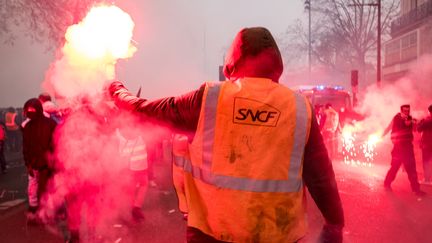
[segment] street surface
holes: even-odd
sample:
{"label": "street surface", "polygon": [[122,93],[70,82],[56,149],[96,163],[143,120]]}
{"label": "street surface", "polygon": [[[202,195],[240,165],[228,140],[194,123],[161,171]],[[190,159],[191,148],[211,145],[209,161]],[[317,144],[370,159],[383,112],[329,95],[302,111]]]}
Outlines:
{"label": "street surface", "polygon": [[[388,168],[389,160],[388,156],[381,156],[379,162],[375,162],[371,167],[346,165],[338,159],[333,162],[339,189],[345,212],[346,226],[344,230],[344,242],[390,243],[423,243],[432,242],[432,186],[421,186],[429,195],[420,199],[411,192],[406,174],[401,170],[392,186],[394,192],[386,192],[382,185],[383,179]],[[142,224],[134,224],[121,221],[113,223],[109,236],[97,237],[98,242],[139,242],[168,243],[184,242],[186,224],[176,207],[177,200],[171,183],[169,157],[155,165],[155,173],[158,186],[154,188],[149,188],[145,204],[143,208],[146,218]],[[24,167],[19,165],[19,155],[7,154],[7,159],[11,160],[8,174],[0,176],[0,189],[2,193],[0,209],[0,242],[26,242],[39,243],[64,242],[61,231],[54,225],[27,225],[25,214],[26,209],[25,194],[26,176]],[[316,242],[323,223],[323,219],[312,199],[308,196],[308,219],[310,228],[309,233],[302,242]],[[418,156],[417,169],[419,173],[419,179],[423,178]],[[8,206],[1,206],[11,202],[15,202]]]}

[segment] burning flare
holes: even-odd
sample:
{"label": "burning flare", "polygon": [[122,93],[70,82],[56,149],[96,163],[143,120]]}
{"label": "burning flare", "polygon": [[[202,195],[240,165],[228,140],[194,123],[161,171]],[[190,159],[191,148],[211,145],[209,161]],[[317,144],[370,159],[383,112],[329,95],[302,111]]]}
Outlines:
{"label": "burning flare", "polygon": [[[377,154],[376,149],[377,144],[381,141],[380,136],[376,133],[368,135],[366,140],[361,139],[363,138],[358,139],[359,136],[357,135],[362,129],[356,125],[348,125],[343,128],[342,135],[342,150],[344,163],[354,166],[364,166],[371,167]],[[363,135],[359,137],[364,137]]]}
{"label": "burning flare", "polygon": [[134,24],[130,16],[119,8],[113,5],[111,6],[102,6],[92,8],[88,14],[81,23],[69,27],[65,36],[68,43],[64,49],[70,51],[71,56],[76,57],[78,62],[82,59],[87,59],[91,61],[104,61],[108,63],[117,59],[131,57],[136,49],[130,44]]}
{"label": "burning flare", "polygon": [[65,35],[66,42],[62,49],[62,54],[61,58],[51,65],[50,69],[47,75],[49,84],[48,86],[53,88],[57,96],[65,98],[71,98],[83,96],[93,96],[101,92],[107,80],[112,80],[115,76],[115,65],[118,59],[131,57],[136,50],[135,46],[131,43],[134,25],[134,23],[129,15],[119,8],[113,5],[107,6],[101,6],[93,7],[81,22],[68,28]]}
{"label": "burning flare", "polygon": [[375,149],[378,142],[380,142],[381,139],[379,135],[375,134],[371,134],[362,146],[362,151],[367,163],[369,163],[369,164],[374,161],[374,159],[377,154]]}
{"label": "burning flare", "polygon": [[347,125],[343,128],[342,135],[342,151],[344,163],[349,164],[356,164],[355,158],[357,157],[357,153],[355,144],[356,138],[355,131],[355,127],[353,126]]}

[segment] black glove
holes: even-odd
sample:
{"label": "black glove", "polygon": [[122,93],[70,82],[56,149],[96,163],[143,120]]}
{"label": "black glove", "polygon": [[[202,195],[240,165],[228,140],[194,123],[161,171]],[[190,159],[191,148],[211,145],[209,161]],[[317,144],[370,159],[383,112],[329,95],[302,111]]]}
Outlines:
{"label": "black glove", "polygon": [[318,243],[319,242],[322,243],[339,243],[343,242],[343,227],[339,225],[335,225],[325,224],[321,232]]}

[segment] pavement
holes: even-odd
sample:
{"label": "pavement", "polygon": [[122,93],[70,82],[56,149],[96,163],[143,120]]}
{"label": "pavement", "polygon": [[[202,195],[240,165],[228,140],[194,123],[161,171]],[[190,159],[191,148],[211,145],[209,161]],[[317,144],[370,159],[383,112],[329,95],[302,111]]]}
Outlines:
{"label": "pavement", "polygon": [[[108,230],[109,234],[94,240],[84,239],[88,242],[113,242],[117,243],[124,242],[153,242],[158,243],[173,242],[183,242],[185,238],[186,222],[183,218],[183,214],[178,211],[177,203],[177,199],[170,174],[171,170],[171,165],[166,160],[158,162],[154,167],[157,185],[149,188],[143,208],[145,219],[142,223],[132,223],[120,219],[111,223]],[[64,242],[69,233],[66,230],[66,222],[61,221],[56,224],[30,224],[27,220],[26,214],[27,210],[26,188],[27,182],[27,175],[20,153],[7,153],[6,158],[8,165],[8,173],[0,176],[0,190],[5,191],[3,197],[0,198],[0,237],[0,242],[18,242],[47,243]],[[167,158],[167,153],[163,156]]]}
{"label": "pavement", "polygon": [[[391,243],[423,243],[432,242],[432,232],[430,228],[432,224],[432,187],[421,185],[421,189],[428,194],[423,197],[416,196],[411,190],[407,175],[404,171],[400,170],[395,180],[392,184],[392,192],[386,191],[383,185],[384,178],[389,167],[389,159],[369,166],[349,166],[342,163],[334,163],[335,170],[339,191],[344,209],[346,225],[344,231],[344,242]],[[423,173],[419,173],[421,179]]]}
{"label": "pavement", "polygon": [[26,199],[26,195],[27,175],[25,166],[23,161],[21,152],[6,152],[5,156],[7,163],[7,174],[0,174],[0,216],[6,209],[6,211],[11,207],[13,207],[20,203],[24,203]]}

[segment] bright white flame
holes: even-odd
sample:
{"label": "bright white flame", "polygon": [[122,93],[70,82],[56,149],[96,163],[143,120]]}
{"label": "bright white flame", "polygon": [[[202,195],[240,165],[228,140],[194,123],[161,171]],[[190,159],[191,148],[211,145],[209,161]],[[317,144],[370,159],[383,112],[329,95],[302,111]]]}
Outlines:
{"label": "bright white flame", "polygon": [[347,164],[356,164],[355,157],[356,159],[357,154],[355,144],[355,140],[356,140],[354,131],[355,127],[353,126],[347,125],[343,127],[342,136],[342,145],[343,149],[342,150],[344,162]]}
{"label": "bright white flame", "polygon": [[362,146],[362,151],[367,163],[369,163],[369,164],[374,161],[376,155],[377,155],[376,151],[376,147],[377,143],[381,141],[381,139],[379,135],[375,134],[372,134],[368,136],[368,140],[364,142],[364,143]]}
{"label": "bright white flame", "polygon": [[118,59],[131,57],[137,48],[132,44],[132,39],[134,24],[130,16],[125,12],[119,8],[113,5],[105,6],[101,6],[93,7],[81,22],[68,28],[65,35],[66,42],[62,49],[62,57],[53,64],[47,74],[47,78],[49,83],[44,86],[51,87],[55,90],[56,96],[61,97],[69,104],[70,98],[90,96],[94,96],[102,92],[106,82],[115,78],[115,65]]}
{"label": "bright white flame", "polygon": [[377,143],[381,141],[381,137],[379,135],[375,134],[373,134],[369,135],[369,137],[367,143],[372,145],[376,145]]}
{"label": "bright white flame", "polygon": [[343,157],[345,165],[346,164],[354,166],[364,166],[371,167],[373,162],[376,155],[376,145],[380,140],[380,136],[376,133],[368,136],[367,140],[364,140],[360,137],[358,140],[357,133],[361,131],[363,128],[356,123],[355,125],[347,125],[343,128],[342,135]]}
{"label": "bright white flame", "polygon": [[65,38],[70,44],[69,48],[73,49],[77,53],[91,59],[102,58],[110,58],[114,59],[130,57],[136,49],[129,43],[131,42],[134,24],[130,16],[114,5],[109,6],[101,6],[92,8],[88,14],[81,23],[70,27],[67,31]]}

